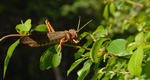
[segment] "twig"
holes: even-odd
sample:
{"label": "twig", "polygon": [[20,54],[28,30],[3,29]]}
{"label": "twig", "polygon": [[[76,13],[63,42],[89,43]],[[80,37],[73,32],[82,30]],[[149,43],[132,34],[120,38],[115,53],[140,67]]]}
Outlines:
{"label": "twig", "polygon": [[144,5],[139,3],[133,2],[135,1],[125,0],[117,0],[120,1],[124,1],[133,5],[135,4],[139,6],[139,7],[143,7]]}
{"label": "twig", "polygon": [[21,36],[26,36],[26,34],[10,34],[8,35],[7,35],[1,38],[0,41],[1,41],[6,38],[8,37],[12,37]]}
{"label": "twig", "polygon": [[89,50],[90,52],[91,48],[86,48],[79,46],[72,45],[68,44],[62,44],[62,45],[71,47],[80,48],[87,50]]}

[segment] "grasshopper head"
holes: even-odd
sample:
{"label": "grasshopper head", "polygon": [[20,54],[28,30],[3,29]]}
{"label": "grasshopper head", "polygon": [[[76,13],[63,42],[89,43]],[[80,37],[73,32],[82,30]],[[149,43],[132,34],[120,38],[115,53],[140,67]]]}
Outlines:
{"label": "grasshopper head", "polygon": [[73,38],[78,39],[78,35],[76,30],[72,29],[69,30],[69,31],[71,35],[72,39],[75,39]]}

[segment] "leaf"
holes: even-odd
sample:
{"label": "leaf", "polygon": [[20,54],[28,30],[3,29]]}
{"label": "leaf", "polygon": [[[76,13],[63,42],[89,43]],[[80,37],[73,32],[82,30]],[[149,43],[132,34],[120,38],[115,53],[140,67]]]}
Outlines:
{"label": "leaf", "polygon": [[99,25],[95,31],[93,32],[93,36],[94,35],[99,32],[103,29],[105,28],[101,25]]}
{"label": "leaf", "polygon": [[69,70],[67,72],[67,77],[71,71],[79,64],[86,59],[82,58],[77,60],[71,65],[71,66]]}
{"label": "leaf", "polygon": [[150,61],[149,61],[143,66],[142,70],[143,69],[142,73],[147,75],[145,76],[148,78],[150,78],[150,68],[149,70],[150,65]]}
{"label": "leaf", "polygon": [[126,40],[122,39],[115,39],[117,40],[113,40],[109,45],[108,48],[108,52],[115,55],[123,55],[124,52],[125,54],[125,46],[127,42]]}
{"label": "leaf", "polygon": [[57,45],[53,46],[46,50],[43,54],[40,59],[40,69],[43,70],[48,69],[52,67],[56,67],[60,64],[61,60],[61,55],[57,55],[59,54],[60,45]]}
{"label": "leaf", "polygon": [[128,44],[127,48],[127,52],[129,52],[137,48],[137,44],[135,42],[131,42],[133,43]]}
{"label": "leaf", "polygon": [[147,33],[148,32],[150,31],[150,27],[144,27],[144,29]]}
{"label": "leaf", "polygon": [[88,32],[86,32],[82,33],[79,37],[79,40],[83,39],[84,37],[88,35]]}
{"label": "leaf", "polygon": [[124,3],[124,1],[122,2],[123,1],[118,2],[120,1],[116,2],[117,3],[116,6],[118,10],[122,9],[124,7],[122,7]]}
{"label": "leaf", "polygon": [[148,42],[150,42],[150,35],[149,37],[150,33],[150,32],[147,32],[144,37],[144,41],[145,40]]}
{"label": "leaf", "polygon": [[88,41],[82,46],[83,48],[80,48],[77,53],[74,54],[75,59],[80,58],[83,53],[84,53],[85,49],[82,49],[85,48],[86,48],[94,42],[92,41]]}
{"label": "leaf", "polygon": [[107,35],[107,29],[103,29],[105,28],[101,25],[99,26],[98,27],[94,33],[93,31],[93,35],[97,38],[104,37]]}
{"label": "leaf", "polygon": [[140,33],[136,35],[135,40],[136,43],[139,44],[143,42],[143,32],[140,32]]}
{"label": "leaf", "polygon": [[26,34],[28,31],[29,33],[29,31],[31,28],[31,19],[29,19],[23,24],[18,24],[16,27],[17,32],[20,34]]}
{"label": "leaf", "polygon": [[105,19],[108,19],[109,14],[108,11],[108,4],[107,4],[104,9],[103,16]]}
{"label": "leaf", "polygon": [[77,80],[84,80],[85,76],[86,77],[90,70],[90,65],[91,67],[92,63],[90,60],[87,60],[84,64],[82,68],[83,69],[81,69],[77,72],[78,76],[79,76]]}
{"label": "leaf", "polygon": [[128,27],[132,24],[128,22],[128,23],[123,24],[122,28],[126,30],[128,29]]}
{"label": "leaf", "polygon": [[48,30],[47,25],[43,24],[41,24],[35,27],[35,28],[31,30],[31,32],[35,31],[44,32],[48,32]]}
{"label": "leaf", "polygon": [[27,32],[28,31],[31,29],[31,19],[27,19],[29,20],[26,20],[26,22],[24,24]]}
{"label": "leaf", "polygon": [[9,61],[12,55],[14,50],[17,46],[19,44],[19,40],[21,39],[18,40],[10,46],[7,52],[7,54],[4,62],[4,66],[3,79],[5,78],[5,75]]}
{"label": "leaf", "polygon": [[[93,71],[94,69],[94,74],[98,74],[97,73],[99,69],[100,63],[101,62],[94,64]],[[101,60],[102,60],[102,59],[101,58]]]}
{"label": "leaf", "polygon": [[143,48],[142,47],[138,47],[136,51],[135,50],[129,61],[128,65],[128,69],[130,73],[131,74],[136,76],[140,76],[142,70],[141,63],[142,65],[143,55]]}
{"label": "leaf", "polygon": [[100,48],[103,42],[107,40],[106,38],[103,38],[98,40],[93,44],[92,49],[90,52],[90,57],[92,61],[96,63],[96,59],[98,51],[99,49],[100,51]]}
{"label": "leaf", "polygon": [[113,16],[114,15],[115,9],[116,9],[114,3],[111,3],[110,6],[109,10],[110,8],[110,12]]}
{"label": "leaf", "polygon": [[126,46],[127,45],[132,42],[134,41],[134,37],[133,36],[129,36],[126,40],[127,40]]}
{"label": "leaf", "polygon": [[105,53],[107,54],[104,54],[103,58],[103,62],[105,62],[109,54],[110,53]]}

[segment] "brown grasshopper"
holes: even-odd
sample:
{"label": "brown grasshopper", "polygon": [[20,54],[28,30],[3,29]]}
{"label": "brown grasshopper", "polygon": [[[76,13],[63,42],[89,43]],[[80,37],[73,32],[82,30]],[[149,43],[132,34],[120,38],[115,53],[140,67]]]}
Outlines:
{"label": "brown grasshopper", "polygon": [[50,32],[38,34],[33,34],[29,35],[31,34],[26,35],[12,34],[13,35],[18,36],[22,36],[20,39],[20,43],[25,44],[27,44],[32,47],[37,47],[49,45],[49,44],[60,43],[60,49],[58,55],[60,55],[60,52],[62,48],[62,43],[68,42],[70,39],[71,43],[72,41],[76,43],[78,43],[78,32],[89,23],[93,20],[91,20],[89,21],[79,29],[80,21],[80,17],[79,20],[77,31],[73,29],[70,29],[68,32],[67,30],[63,31],[59,31],[55,32],[55,31],[51,25],[48,21],[47,19],[45,22],[46,24],[49,31]]}

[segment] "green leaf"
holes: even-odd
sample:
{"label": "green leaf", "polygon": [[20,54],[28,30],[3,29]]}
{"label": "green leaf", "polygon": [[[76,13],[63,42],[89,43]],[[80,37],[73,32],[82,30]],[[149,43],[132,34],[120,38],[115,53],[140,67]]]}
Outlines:
{"label": "green leaf", "polygon": [[105,62],[109,54],[110,53],[105,53],[107,54],[104,54],[103,58],[103,62]]}
{"label": "green leaf", "polygon": [[103,29],[105,28],[101,25],[99,26],[98,27],[94,33],[93,31],[93,35],[97,38],[104,37],[107,35],[107,29]]}
{"label": "green leaf", "polygon": [[150,78],[150,68],[149,70],[150,65],[150,61],[149,61],[143,66],[142,70],[143,69],[142,73],[147,75],[145,76],[148,78]]}
{"label": "green leaf", "polygon": [[109,15],[108,10],[108,4],[107,4],[104,9],[103,16],[105,19],[108,19]]}
{"label": "green leaf", "polygon": [[150,31],[146,33],[144,37],[144,40],[147,40],[145,41],[150,42]]}
{"label": "green leaf", "polygon": [[144,29],[147,33],[148,32],[150,31],[150,27],[144,27]]}
{"label": "green leaf", "polygon": [[94,35],[99,32],[103,29],[105,28],[101,25],[97,27],[97,29],[93,32],[93,36]]}
{"label": "green leaf", "polygon": [[86,59],[82,58],[77,60],[71,65],[71,66],[69,70],[67,72],[67,77],[71,71],[79,64]]}
{"label": "green leaf", "polygon": [[81,69],[77,72],[78,76],[79,76],[77,80],[84,80],[85,76],[86,77],[90,70],[90,68],[92,64],[91,60],[87,60],[84,64],[82,68],[83,69]]}
{"label": "green leaf", "polygon": [[48,30],[47,25],[43,24],[41,24],[35,27],[35,28],[31,30],[31,32],[35,31],[44,32],[48,32]]}
{"label": "green leaf", "polygon": [[[98,74],[96,73],[98,72],[100,68],[99,69],[100,63],[101,62],[94,64],[93,71],[94,69],[94,74]],[[102,60],[102,59],[101,58],[101,60]]]}
{"label": "green leaf", "polygon": [[127,30],[132,23],[134,23],[134,20],[129,21],[125,20],[122,27],[123,29]]}
{"label": "green leaf", "polygon": [[53,46],[46,50],[43,54],[40,59],[40,69],[43,70],[48,69],[52,67],[56,67],[60,64],[61,60],[61,53],[59,56],[58,53],[59,55],[60,45],[56,45],[54,46]]}
{"label": "green leaf", "polygon": [[103,73],[99,73],[94,75],[91,80],[100,80],[101,78],[104,74],[104,71]]}
{"label": "green leaf", "polygon": [[[99,49],[100,51],[100,48],[103,42],[107,40],[108,39],[104,38],[98,40],[93,44],[92,49],[90,52],[90,57],[92,61],[96,63],[97,62],[96,59],[98,56],[97,57],[98,53],[97,55],[98,51]],[[100,57],[100,56],[99,55],[99,57]]]}
{"label": "green leaf", "polygon": [[88,35],[88,32],[86,32],[82,33],[79,37],[79,40],[83,39],[84,37]]}
{"label": "green leaf", "polygon": [[82,46],[83,48],[80,48],[77,53],[74,54],[75,59],[80,58],[83,53],[84,53],[85,49],[82,49],[85,48],[86,48],[94,42],[92,41],[88,41]]}
{"label": "green leaf", "polygon": [[7,55],[4,62],[4,66],[3,79],[5,78],[5,75],[9,61],[12,55],[14,50],[17,46],[19,44],[19,40],[21,39],[18,40],[10,46],[7,52]]}
{"label": "green leaf", "polygon": [[27,19],[29,20],[26,20],[26,22],[24,24],[27,32],[28,31],[31,29],[31,19]]}
{"label": "green leaf", "polygon": [[127,45],[132,42],[134,41],[134,37],[133,36],[129,36],[126,40],[127,40],[126,46]]}
{"label": "green leaf", "polygon": [[109,10],[110,8],[110,12],[113,16],[114,15],[115,9],[116,9],[114,3],[111,3],[110,6]]}
{"label": "green leaf", "polygon": [[130,73],[131,74],[136,76],[140,76],[142,70],[141,63],[142,65],[143,55],[143,48],[142,47],[138,47],[136,51],[135,50],[129,61],[128,65],[128,69]]}
{"label": "green leaf", "polygon": [[29,31],[31,28],[31,19],[29,19],[23,24],[18,24],[16,27],[17,32],[20,34],[26,34],[28,31],[29,33]]}
{"label": "green leaf", "polygon": [[143,42],[143,32],[140,32],[140,33],[136,35],[135,40],[136,43],[139,44]]}
{"label": "green leaf", "polygon": [[129,52],[137,48],[137,43],[133,42],[129,44],[128,44],[127,48],[127,52]]}
{"label": "green leaf", "polygon": [[126,30],[128,29],[128,27],[132,24],[128,22],[129,23],[123,24],[122,28]]}
{"label": "green leaf", "polygon": [[115,55],[123,55],[124,52],[125,54],[126,49],[125,51],[125,46],[127,42],[126,40],[122,39],[115,39],[117,40],[113,40],[108,47],[108,52]]}

